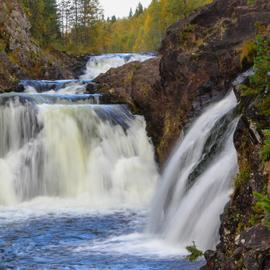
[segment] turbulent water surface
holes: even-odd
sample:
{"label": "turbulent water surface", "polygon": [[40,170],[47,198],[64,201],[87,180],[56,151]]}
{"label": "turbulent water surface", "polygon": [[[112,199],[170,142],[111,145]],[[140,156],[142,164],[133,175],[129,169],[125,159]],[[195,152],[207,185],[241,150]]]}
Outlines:
{"label": "turbulent water surface", "polygon": [[132,115],[124,105],[116,105],[100,104],[99,95],[84,94],[86,84],[99,74],[106,71],[111,67],[115,67],[134,60],[142,61],[154,57],[150,55],[119,54],[99,56],[90,58],[84,75],[78,80],[46,81],[23,81],[24,93],[0,94],[0,266],[9,269],[124,269],[197,270],[203,261],[188,263],[183,257],[185,250],[181,242],[173,243],[164,238],[154,229],[150,232],[146,230],[148,222],[150,203],[159,177],[154,158],[153,146],[147,136],[143,117]]}

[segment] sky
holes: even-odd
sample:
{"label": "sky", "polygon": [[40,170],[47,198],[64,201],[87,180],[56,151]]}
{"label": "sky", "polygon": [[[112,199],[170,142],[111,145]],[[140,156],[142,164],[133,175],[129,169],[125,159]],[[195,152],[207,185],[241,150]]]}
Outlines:
{"label": "sky", "polygon": [[100,3],[104,10],[104,12],[105,18],[110,17],[114,15],[119,18],[126,17],[128,16],[130,8],[132,8],[134,11],[140,1],[144,7],[148,7],[148,6],[151,2],[151,0],[100,0]]}

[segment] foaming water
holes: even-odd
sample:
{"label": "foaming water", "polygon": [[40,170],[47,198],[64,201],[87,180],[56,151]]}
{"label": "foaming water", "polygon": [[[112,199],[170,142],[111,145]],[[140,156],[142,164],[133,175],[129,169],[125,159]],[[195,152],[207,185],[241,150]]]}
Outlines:
{"label": "foaming water", "polygon": [[[185,252],[178,246],[170,245],[145,233],[144,230],[148,214],[146,210],[149,205],[158,176],[152,143],[147,136],[143,117],[132,115],[126,106],[116,105],[100,104],[99,95],[90,95],[82,93],[87,81],[24,81],[26,91],[21,93],[0,94],[0,266],[9,269],[123,269],[171,269],[195,270],[203,262],[188,263],[183,258]],[[117,65],[133,60],[135,56],[118,55],[117,59],[123,59]]]}
{"label": "foaming water", "polygon": [[150,232],[159,235],[168,242],[173,243],[180,243],[184,246],[190,245],[194,240],[199,248],[206,249],[214,248],[218,240],[218,230],[220,223],[219,217],[229,197],[231,190],[232,179],[236,174],[238,169],[237,160],[237,154],[233,142],[233,136],[238,120],[234,115],[233,111],[237,104],[236,98],[232,91],[229,95],[219,102],[211,106],[196,120],[187,133],[177,146],[167,165],[159,183],[153,204],[150,223],[148,228]]}
{"label": "foaming water", "polygon": [[[234,106],[234,97],[230,96],[217,105],[213,105],[213,114],[202,115],[199,129],[195,128],[190,142],[183,140],[189,147],[175,158],[172,167],[178,166],[181,157],[193,163],[188,181],[188,188],[182,192],[188,195],[185,204],[178,186],[175,195],[169,187],[167,195],[161,192],[154,212],[152,212],[151,221],[155,220],[155,229],[145,232],[149,217],[148,210],[159,176],[154,158],[153,146],[147,135],[144,117],[132,115],[126,106],[118,105],[100,104],[100,95],[90,95],[84,93],[86,85],[95,77],[111,68],[133,61],[144,61],[154,56],[133,54],[115,54],[92,57],[89,61],[84,75],[78,80],[42,81],[24,81],[25,92],[0,94],[0,266],[9,269],[104,269],[123,270],[129,269],[184,270],[194,270],[200,267],[204,261],[190,263],[185,260],[185,244],[201,233],[200,227],[205,228],[204,220],[196,211],[195,219],[191,214],[197,202],[214,186],[216,190],[218,180],[215,175],[216,170],[221,170],[221,164],[226,164],[227,169],[235,157],[231,143],[235,120],[231,124],[227,115]],[[214,202],[220,210],[227,199],[228,183],[224,180],[219,188],[224,188],[224,198]],[[215,237],[213,227],[203,240],[205,243]],[[213,217],[203,212],[210,220],[217,216],[216,209],[209,203]],[[178,172],[167,172],[168,185],[172,184],[170,177]],[[194,188],[204,182],[201,178],[209,178],[209,184]],[[234,168],[230,168],[227,177],[232,177]],[[213,148],[218,149],[214,156],[210,153]],[[199,225],[193,228],[188,221]],[[163,191],[166,184],[162,182],[161,187]],[[224,136],[218,137],[223,129]],[[216,126],[221,123],[222,129]],[[212,157],[205,159],[206,154]],[[166,208],[170,211],[159,211]],[[192,231],[184,231],[189,227]],[[212,122],[207,118],[211,115]],[[166,198],[168,194],[172,201]],[[186,239],[187,234],[192,236]],[[201,140],[198,134],[202,134]]]}
{"label": "foaming water", "polygon": [[142,232],[146,217],[146,212],[135,210],[95,211],[84,210],[77,208],[71,208],[64,211],[48,209],[41,214],[37,208],[37,204],[30,212],[29,206],[24,205],[17,209],[9,209],[9,216],[1,208],[0,217],[0,228],[1,232],[0,241],[0,257],[1,261],[0,265],[8,268],[17,269],[96,269],[100,270],[109,269],[117,270],[138,269],[177,270],[175,269],[190,270],[198,269],[203,262],[189,263],[182,259],[182,254],[163,244],[158,240],[149,239]]}
{"label": "foaming water", "polygon": [[132,116],[123,105],[50,105],[44,104],[35,106],[16,104],[0,107],[0,123],[2,134],[0,141],[1,171],[5,177],[5,181],[0,182],[1,190],[5,190],[5,195],[1,198],[2,202],[7,204],[20,202],[40,196],[49,196],[72,197],[87,196],[90,206],[96,207],[100,204],[105,208],[123,204],[130,205],[144,205],[151,196],[157,173],[153,155],[153,148],[146,134],[144,119],[138,116]]}
{"label": "foaming water", "polygon": [[101,74],[107,72],[109,69],[119,67],[125,64],[136,61],[142,62],[150,59],[155,56],[152,54],[118,53],[120,54],[108,54],[96,56],[90,56],[84,74],[77,80],[58,80],[54,81],[46,80],[25,80],[21,81],[21,85],[24,87],[25,91],[30,94],[37,93],[46,92],[50,94],[72,95],[77,94],[81,94],[85,92],[87,84],[89,83]]}
{"label": "foaming water", "polygon": [[90,57],[90,58],[87,64],[85,74],[81,76],[81,79],[86,80],[92,80],[98,76],[99,75],[108,71],[109,69],[118,67],[131,62],[137,61],[142,62],[150,59],[154,57],[154,55],[150,54],[132,54],[128,53],[126,54],[121,53],[117,54],[111,54],[96,56]]}

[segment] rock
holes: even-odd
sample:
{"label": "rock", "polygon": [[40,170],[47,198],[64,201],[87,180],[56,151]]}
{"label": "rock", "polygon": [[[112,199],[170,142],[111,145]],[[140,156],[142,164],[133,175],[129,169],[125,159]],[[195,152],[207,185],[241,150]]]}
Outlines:
{"label": "rock", "polygon": [[41,48],[37,46],[35,41],[32,39],[30,31],[31,26],[19,3],[15,0],[2,0],[0,3],[0,80],[0,92],[5,91],[20,91],[17,87],[18,81],[21,79],[33,78],[31,79],[54,79],[73,78],[75,72],[73,69],[81,60],[55,50],[45,53]]}
{"label": "rock", "polygon": [[92,82],[90,83],[88,83],[86,87],[86,92],[92,94],[97,93],[97,89],[98,87],[96,83]]}
{"label": "rock", "polygon": [[270,250],[270,229],[260,224],[257,225],[241,233],[240,239],[242,239],[240,241],[242,245],[245,249],[252,249],[257,251],[264,252],[268,250]]}
{"label": "rock", "polygon": [[107,100],[111,102],[124,102],[130,105],[131,108],[134,113],[143,113],[148,124],[148,132],[156,146],[160,144],[161,137],[163,127],[162,126],[163,119],[165,115],[166,105],[167,104],[166,97],[158,88],[158,83],[160,79],[159,70],[159,63],[160,59],[158,56],[157,58],[148,60],[142,63],[138,62],[132,62],[118,68],[112,68],[106,73],[99,76],[95,81],[98,85],[98,92],[100,92],[107,95]]}
{"label": "rock", "polygon": [[[166,35],[162,42],[160,50],[161,57],[157,61],[152,60],[145,63],[128,64],[118,69],[114,69],[101,76],[97,80],[104,92],[114,90],[118,96],[123,98],[145,116],[148,126],[149,135],[153,137],[158,160],[163,164],[183,130],[208,104],[223,97],[230,89],[231,81],[244,69],[240,60],[241,48],[246,41],[256,37],[256,23],[266,24],[270,22],[269,0],[257,0],[254,5],[249,5],[246,0],[215,0],[212,4],[196,11],[189,17],[174,24],[168,28]],[[143,80],[147,80],[146,94],[142,95],[141,85]],[[250,64],[246,63],[245,68]]]}

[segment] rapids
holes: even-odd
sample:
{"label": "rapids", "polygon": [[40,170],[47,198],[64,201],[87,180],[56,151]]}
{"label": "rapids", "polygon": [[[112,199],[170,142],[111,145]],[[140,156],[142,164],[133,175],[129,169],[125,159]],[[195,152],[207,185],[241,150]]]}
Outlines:
{"label": "rapids", "polygon": [[155,161],[153,145],[146,132],[146,124],[143,116],[133,115],[125,105],[102,104],[99,94],[85,94],[86,85],[97,76],[113,67],[117,67],[132,61],[144,61],[155,56],[147,54],[112,54],[90,57],[84,74],[77,80],[44,81],[26,80],[21,82],[25,89],[23,93],[0,93],[0,268],[9,269],[107,269],[120,270],[124,269],[191,270],[198,269],[203,263],[202,259],[190,264],[183,257],[186,253],[185,247],[195,241],[202,249],[213,248],[218,240],[219,217],[229,197],[233,178],[237,171],[237,162],[236,153],[233,143],[233,135],[238,119],[234,112],[237,102],[232,92],[222,100],[208,107],[192,125],[187,133],[181,138],[164,171],[160,177]]}

